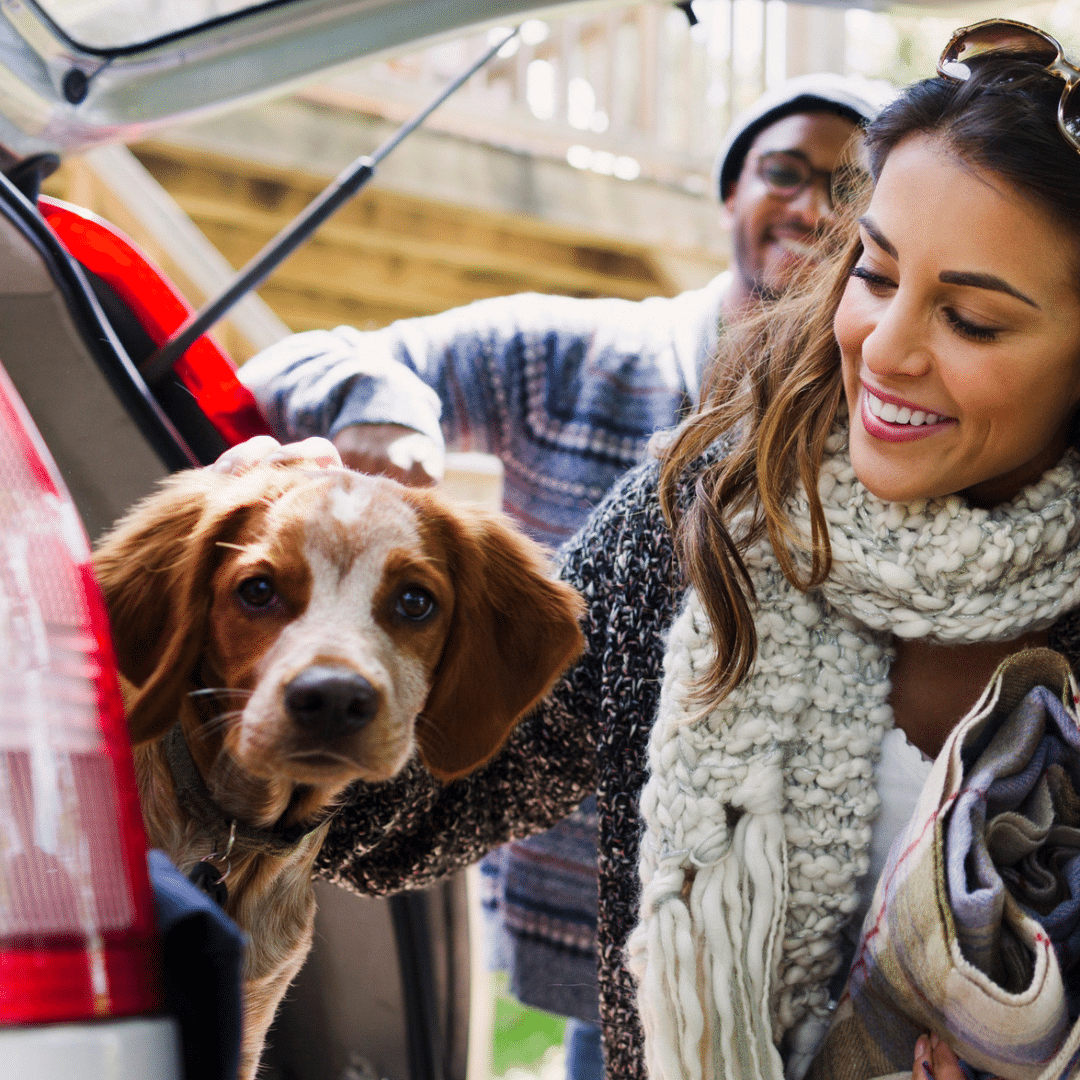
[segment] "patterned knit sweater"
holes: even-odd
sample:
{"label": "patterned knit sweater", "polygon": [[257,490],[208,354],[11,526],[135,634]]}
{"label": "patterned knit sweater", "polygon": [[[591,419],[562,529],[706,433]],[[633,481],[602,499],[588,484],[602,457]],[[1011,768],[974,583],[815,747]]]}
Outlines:
{"label": "patterned knit sweater", "polygon": [[[639,799],[645,781],[648,736],[657,711],[667,630],[676,615],[684,590],[674,561],[671,537],[658,507],[656,463],[646,463],[619,481],[586,527],[562,552],[561,576],[580,590],[588,602],[584,626],[588,652],[538,709],[518,727],[502,753],[478,773],[443,787],[414,760],[399,779],[387,785],[361,786],[334,825],[319,857],[319,875],[361,892],[375,895],[425,886],[507,840],[548,828],[595,790],[600,818],[599,897],[599,973],[607,1075],[614,1080],[646,1080],[634,981],[625,967],[624,945],[638,918]],[[1069,617],[1053,629],[1050,643],[1075,661],[1080,655],[1080,618]]]}
{"label": "patterned knit sweater", "polygon": [[244,363],[239,376],[256,397],[276,435],[289,442],[314,435],[330,437],[354,423],[396,423],[416,429],[449,449],[484,451],[498,456],[505,467],[504,507],[530,536],[553,548],[571,538],[613,483],[643,458],[652,432],[675,424],[698,395],[698,375],[717,345],[722,300],[730,278],[724,273],[700,289],[638,301],[525,294],[492,298],[423,318],[401,320],[377,331],[361,332],[348,326],[293,335]]}

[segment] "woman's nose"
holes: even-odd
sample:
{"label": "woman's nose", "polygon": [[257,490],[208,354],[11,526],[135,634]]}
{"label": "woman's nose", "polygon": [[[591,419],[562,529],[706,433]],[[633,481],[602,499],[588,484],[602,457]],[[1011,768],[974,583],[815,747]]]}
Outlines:
{"label": "woman's nose", "polygon": [[933,365],[933,355],[924,328],[913,312],[906,310],[900,297],[896,296],[871,324],[862,344],[862,361],[875,375],[916,377],[926,374]]}

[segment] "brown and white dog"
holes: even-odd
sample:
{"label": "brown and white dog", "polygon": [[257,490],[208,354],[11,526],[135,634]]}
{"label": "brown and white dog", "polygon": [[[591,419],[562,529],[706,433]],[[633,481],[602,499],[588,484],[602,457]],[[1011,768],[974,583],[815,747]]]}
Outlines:
{"label": "brown and white dog", "polygon": [[433,493],[342,470],[262,464],[239,476],[198,469],[176,475],[131,511],[98,545],[94,561],[110,614],[127,703],[145,824],[152,844],[164,848],[184,873],[229,844],[226,910],[251,938],[244,969],[244,1030],[240,1076],[251,1080],[275,1009],[310,948],[314,911],[310,870],[330,825],[324,819],[352,781],[382,781],[395,776],[416,749],[433,775],[449,782],[485,762],[581,649],[580,600],[568,586],[551,580],[541,549],[516,531],[502,515],[455,508]]}

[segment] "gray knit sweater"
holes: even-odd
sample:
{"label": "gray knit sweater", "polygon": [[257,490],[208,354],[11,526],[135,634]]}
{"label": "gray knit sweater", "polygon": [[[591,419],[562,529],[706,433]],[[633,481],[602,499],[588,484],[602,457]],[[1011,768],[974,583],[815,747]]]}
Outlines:
{"label": "gray knit sweater", "polygon": [[[595,790],[600,818],[599,895],[599,975],[607,1077],[622,1080],[646,1080],[634,984],[624,964],[623,948],[638,915],[639,796],[646,778],[647,742],[658,704],[666,635],[685,590],[674,564],[671,538],[658,506],[656,463],[646,463],[623,477],[584,529],[563,551],[561,575],[585,595],[587,653],[536,711],[518,727],[502,753],[481,771],[444,787],[414,759],[401,778],[387,785],[361,786],[335,822],[319,857],[319,873],[327,879],[371,895],[423,887],[505,841],[550,827]],[[1051,642],[1075,663],[1080,653],[1080,620],[1073,614],[1053,628]]]}

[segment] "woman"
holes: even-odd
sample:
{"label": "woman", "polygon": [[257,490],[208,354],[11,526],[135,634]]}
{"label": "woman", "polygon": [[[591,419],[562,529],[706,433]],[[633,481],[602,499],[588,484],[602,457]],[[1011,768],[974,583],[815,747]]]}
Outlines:
{"label": "woman", "polygon": [[[656,465],[642,467],[619,484],[563,556],[563,576],[586,595],[588,654],[488,767],[444,789],[415,765],[395,785],[360,790],[337,820],[320,858],[322,876],[372,894],[419,887],[512,837],[549,827],[595,790],[600,812],[600,974],[608,1076],[630,1078],[799,1075],[827,1023],[831,982],[849,949],[844,933],[873,886],[870,861],[909,811],[894,798],[974,700],[1002,656],[1027,644],[1046,643],[1080,661],[1080,455],[1072,448],[1080,385],[1080,147],[1072,104],[1056,119],[1063,88],[1039,35],[1016,31],[1035,52],[1025,60],[993,47],[963,81],[939,77],[912,86],[869,129],[873,195],[826,271],[803,295],[774,309],[724,346],[717,383]],[[955,1067],[947,1048],[921,1045],[914,1075]],[[900,753],[875,781],[875,763],[888,730],[900,733]],[[954,52],[975,41],[1001,46],[994,32],[978,31]],[[890,803],[876,826],[880,787]]]}

